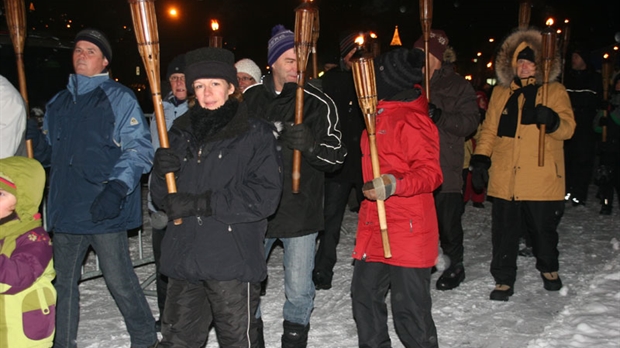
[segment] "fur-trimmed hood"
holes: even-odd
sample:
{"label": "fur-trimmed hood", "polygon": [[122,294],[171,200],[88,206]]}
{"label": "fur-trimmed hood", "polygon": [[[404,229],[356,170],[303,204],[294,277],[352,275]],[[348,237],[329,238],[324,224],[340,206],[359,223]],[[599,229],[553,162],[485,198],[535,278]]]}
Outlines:
{"label": "fur-trimmed hood", "polygon": [[[495,63],[495,67],[499,85],[509,87],[511,83],[516,75],[516,57],[521,50],[528,46],[534,51],[536,67],[536,79],[537,83],[542,83],[543,79],[542,40],[541,31],[536,29],[518,29],[507,36],[501,45],[497,54]],[[556,49],[554,58],[552,61],[549,76],[549,81],[553,81],[557,79],[561,72],[561,58],[559,50]]]}
{"label": "fur-trimmed hood", "polygon": [[447,46],[446,50],[444,52],[442,61],[448,63],[452,63],[452,64],[456,62],[456,53],[454,50],[451,46]]}

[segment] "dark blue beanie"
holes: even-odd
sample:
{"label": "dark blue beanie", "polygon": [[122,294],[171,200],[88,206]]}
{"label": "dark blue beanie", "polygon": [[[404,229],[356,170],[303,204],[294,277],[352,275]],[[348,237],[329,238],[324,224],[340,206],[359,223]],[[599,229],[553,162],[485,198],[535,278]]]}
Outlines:
{"label": "dark blue beanie", "polygon": [[272,28],[272,36],[268,43],[268,65],[272,66],[281,55],[288,50],[294,47],[294,33],[283,26],[279,24]]}

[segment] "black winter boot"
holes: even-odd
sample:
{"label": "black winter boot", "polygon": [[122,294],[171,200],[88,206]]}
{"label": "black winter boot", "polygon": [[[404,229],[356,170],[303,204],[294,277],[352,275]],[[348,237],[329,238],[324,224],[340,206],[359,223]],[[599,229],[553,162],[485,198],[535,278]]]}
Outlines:
{"label": "black winter boot", "polygon": [[252,344],[252,348],[265,348],[263,323],[262,318],[257,318],[259,319],[255,319],[255,323],[254,325],[256,326],[257,334],[256,340],[253,340]]}
{"label": "black winter boot", "polygon": [[304,325],[291,322],[285,320],[283,323],[284,332],[282,336],[282,348],[306,348],[307,344],[308,334],[310,326],[309,324],[304,326]]}

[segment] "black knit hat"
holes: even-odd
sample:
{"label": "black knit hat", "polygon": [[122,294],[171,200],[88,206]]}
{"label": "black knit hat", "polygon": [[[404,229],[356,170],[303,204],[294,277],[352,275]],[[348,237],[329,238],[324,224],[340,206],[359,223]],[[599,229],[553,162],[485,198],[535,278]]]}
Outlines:
{"label": "black knit hat", "polygon": [[190,93],[194,93],[193,86],[194,81],[201,78],[218,78],[223,79],[232,84],[238,88],[237,71],[234,65],[234,54],[230,51],[226,49],[213,47],[204,47],[189,52],[185,54],[185,66],[186,88]]}
{"label": "black knit hat", "polygon": [[75,44],[79,41],[87,41],[92,43],[96,45],[102,52],[105,58],[106,58],[110,64],[112,60],[112,51],[111,46],[106,36],[100,31],[96,29],[89,28],[81,31],[77,34],[74,40]]}
{"label": "black knit hat", "polygon": [[423,77],[422,70],[425,60],[425,55],[423,51],[418,49],[410,49],[399,47],[380,55],[374,60],[374,64],[377,92],[377,96],[379,100],[389,98],[402,91],[413,88],[415,84],[421,83]]}
{"label": "black knit hat", "polygon": [[172,74],[179,73],[184,74],[185,68],[185,58],[184,54],[183,54],[176,56],[169,64],[167,70],[166,78],[169,79]]}
{"label": "black knit hat", "polygon": [[536,62],[535,58],[535,54],[534,50],[531,47],[527,46],[521,50],[518,54],[517,56],[517,60],[522,59],[524,59],[534,63]]}

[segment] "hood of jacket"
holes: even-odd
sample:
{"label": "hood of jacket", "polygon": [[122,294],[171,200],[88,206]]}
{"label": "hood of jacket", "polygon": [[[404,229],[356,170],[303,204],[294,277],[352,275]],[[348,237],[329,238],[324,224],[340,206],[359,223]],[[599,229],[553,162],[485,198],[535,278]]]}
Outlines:
{"label": "hood of jacket", "polygon": [[[536,29],[518,29],[507,36],[501,45],[496,56],[495,67],[499,85],[501,85],[508,88],[516,75],[517,54],[528,45],[534,52],[536,67],[536,73],[535,77],[538,84],[542,84],[543,78],[542,39],[541,31]],[[559,51],[556,46],[554,57],[551,62],[551,66],[549,74],[549,81],[553,81],[557,79],[561,72],[561,56]]]}
{"label": "hood of jacket", "polygon": [[17,202],[15,210],[17,217],[0,225],[0,239],[5,239],[5,247],[1,248],[3,253],[7,252],[10,254],[11,250],[6,250],[8,241],[12,241],[20,235],[32,229],[41,225],[40,215],[38,210],[41,203],[45,184],[45,172],[40,163],[36,160],[25,157],[17,156],[6,158],[0,160],[0,175],[15,184],[16,196]]}

